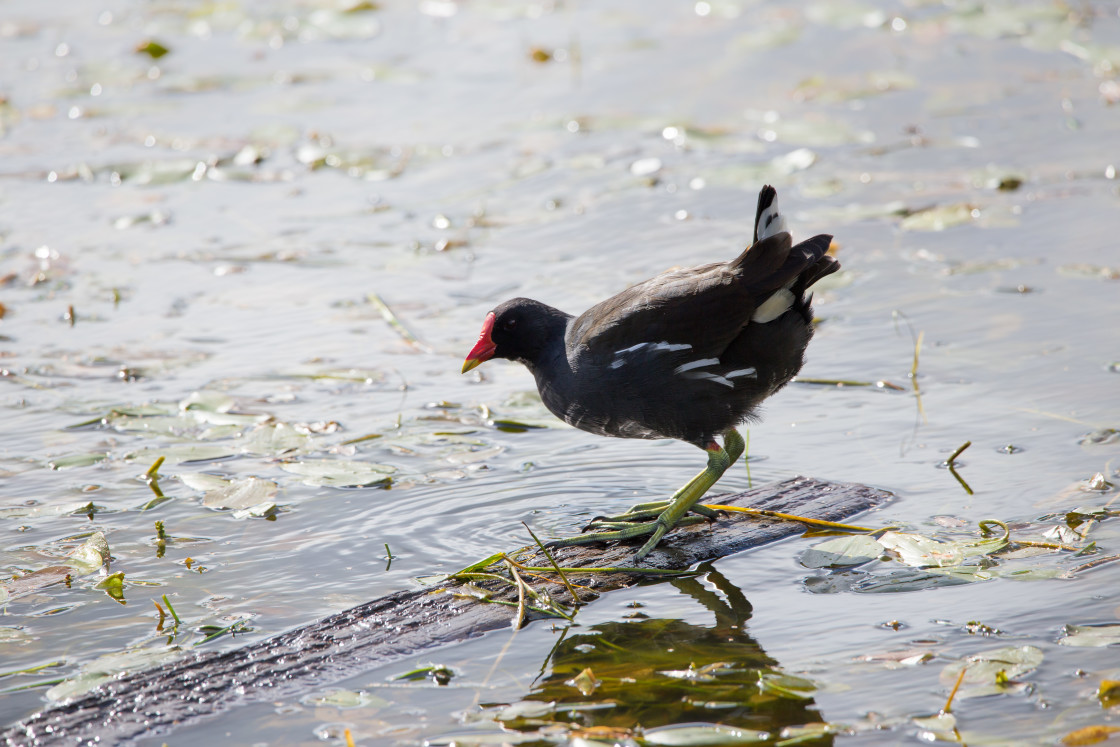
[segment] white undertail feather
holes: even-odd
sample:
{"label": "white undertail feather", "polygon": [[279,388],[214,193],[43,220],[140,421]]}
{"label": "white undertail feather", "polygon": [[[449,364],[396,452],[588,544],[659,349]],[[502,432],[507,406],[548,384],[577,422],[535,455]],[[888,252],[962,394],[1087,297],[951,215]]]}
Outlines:
{"label": "white undertail feather", "polygon": [[783,232],[788,232],[788,230],[784,216],[779,212],[776,196],[774,200],[767,208],[766,207],[758,217],[758,222],[756,228],[758,242]]}
{"label": "white undertail feather", "polygon": [[796,300],[794,294],[787,287],[780,288],[765,301],[757,307],[751,318],[751,322],[762,323],[768,323],[779,317],[791,308]]}

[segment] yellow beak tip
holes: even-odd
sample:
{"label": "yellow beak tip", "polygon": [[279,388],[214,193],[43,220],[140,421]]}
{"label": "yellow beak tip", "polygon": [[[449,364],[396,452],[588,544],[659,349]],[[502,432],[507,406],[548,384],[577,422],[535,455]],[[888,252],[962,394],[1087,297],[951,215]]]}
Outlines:
{"label": "yellow beak tip", "polygon": [[465,360],[462,368],[461,373],[465,374],[479,365],[484,361],[477,358],[469,358]]}

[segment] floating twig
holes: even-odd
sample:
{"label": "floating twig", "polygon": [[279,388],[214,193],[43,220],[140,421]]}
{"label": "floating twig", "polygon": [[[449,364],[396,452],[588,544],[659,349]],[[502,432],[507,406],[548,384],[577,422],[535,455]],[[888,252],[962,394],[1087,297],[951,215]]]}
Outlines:
{"label": "floating twig", "polygon": [[968,662],[964,662],[960,673],[952,689],[942,710],[942,713],[947,714],[951,713],[952,703],[963,681],[968,669]]}
{"label": "floating twig", "polygon": [[919,365],[920,352],[924,338],[924,330],[918,332],[918,333],[914,346],[913,358],[911,370],[909,375],[911,379],[916,378]]}
{"label": "floating twig", "polygon": [[946,461],[947,466],[953,467],[956,459],[960,454],[971,446],[971,441],[969,440],[956,449],[948,458]]}
{"label": "floating twig", "polygon": [[43,664],[33,666],[23,669],[0,672],[0,678],[2,678],[18,674],[29,674],[41,671],[45,669],[66,665],[64,659]]}
{"label": "floating twig", "polygon": [[513,629],[518,630],[523,627],[525,620],[526,596],[526,585],[517,572],[516,568],[507,558],[506,563],[518,591],[518,597],[516,617]]}
{"label": "floating twig", "polygon": [[1068,578],[1077,573],[1091,569],[1104,564],[1120,560],[1120,555],[1111,555],[1102,557],[1073,568],[1066,572],[1063,577]]}
{"label": "floating twig", "polygon": [[872,528],[821,520],[790,514],[761,509],[717,504],[701,504],[707,508],[718,511],[741,513],[802,523],[806,525],[859,533],[875,532],[880,530]]}
{"label": "floating twig", "polygon": [[1079,548],[1061,543],[1027,540],[1020,540],[1018,539],[1013,541],[1013,544],[1028,547],[1034,547],[1075,552],[1079,551]]}
{"label": "floating twig", "polygon": [[974,492],[969,485],[957,471],[953,466],[949,466],[948,471],[952,474],[968,495],[974,495]]}
{"label": "floating twig", "polygon": [[433,352],[432,348],[423,343],[405,326],[382,298],[377,293],[370,293],[367,298],[379,311],[383,319],[410,345],[424,352],[429,353]]}
{"label": "floating twig", "polygon": [[555,571],[560,577],[572,598],[574,606],[578,608],[581,602],[572,585],[569,581],[565,573],[557,563],[552,555],[527,524],[528,523],[522,522],[528,532],[542,552],[552,565]]}
{"label": "floating twig", "polygon": [[[145,474],[145,479],[149,487],[156,496],[156,500],[166,498],[159,485],[159,469],[165,461],[165,457],[161,456],[149,467]],[[150,502],[145,509],[152,505]]]}
{"label": "floating twig", "polygon": [[162,600],[167,607],[177,625],[181,624],[181,621],[166,594],[162,595]]}
{"label": "floating twig", "polygon": [[248,618],[243,618],[236,621],[232,624],[216,631],[194,644],[195,647],[202,645],[210,641],[227,633],[233,634],[237,632],[235,629],[240,626],[243,626]]}
{"label": "floating twig", "polygon": [[944,464],[968,495],[974,495],[973,491],[969,485],[957,471],[955,465],[956,458],[964,451],[972,445],[970,439],[956,449],[943,464]]}
{"label": "floating twig", "polygon": [[351,445],[383,437],[382,434],[376,433],[373,433],[343,441],[340,445]]}

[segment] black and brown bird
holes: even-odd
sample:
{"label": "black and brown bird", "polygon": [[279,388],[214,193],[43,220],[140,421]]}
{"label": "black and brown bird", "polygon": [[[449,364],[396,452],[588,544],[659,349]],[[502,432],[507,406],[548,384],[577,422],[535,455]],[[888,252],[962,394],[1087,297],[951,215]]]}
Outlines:
{"label": "black and brown bird", "polygon": [[553,414],[579,429],[605,436],[652,439],[674,438],[706,450],[709,465],[668,500],[636,506],[624,515],[593,521],[593,531],[553,543],[567,545],[651,535],[635,556],[640,562],[690,510],[705,512],[696,505],[705,493],[742,454],[745,443],[735,427],[751,418],[761,402],[784,386],[802,368],[804,352],[813,333],[810,285],[839,269],[839,264],[828,252],[832,236],[818,235],[794,246],[772,186],[765,186],[759,194],[753,243],[732,261],[671,270],[626,289],[576,317],[537,301],[520,297],[503,303],[486,315],[480,336],[463,365],[463,373],[494,357],[522,362],[534,376],[543,402]]}

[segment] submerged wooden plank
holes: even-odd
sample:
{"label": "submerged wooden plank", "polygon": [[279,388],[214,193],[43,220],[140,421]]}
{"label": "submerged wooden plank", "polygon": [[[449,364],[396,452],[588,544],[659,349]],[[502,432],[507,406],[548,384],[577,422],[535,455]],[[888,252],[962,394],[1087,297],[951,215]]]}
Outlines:
{"label": "submerged wooden plank", "polygon": [[[413,589],[397,592],[271,638],[229,651],[193,654],[165,665],[123,677],[67,702],[38,712],[0,731],[0,742],[7,745],[86,744],[118,744],[136,738],[166,734],[176,726],[218,714],[240,704],[291,696],[427,649],[472,638],[492,630],[508,627],[517,612],[513,607],[482,602],[454,593],[454,584],[437,589]],[[735,514],[713,523],[684,527],[669,534],[641,567],[679,570],[802,532],[802,525]],[[713,498],[710,502],[746,506],[837,522],[885,502],[889,494],[862,485],[831,483],[800,477],[741,493]],[[637,543],[592,547],[573,547],[554,550],[554,557],[573,581],[594,587],[596,594],[629,586],[644,577],[641,573],[588,574],[579,567],[632,566]],[[492,599],[516,600],[516,590],[494,587]],[[528,561],[533,565],[549,565],[548,559],[538,555]],[[557,587],[550,587],[552,597],[570,601]]]}

